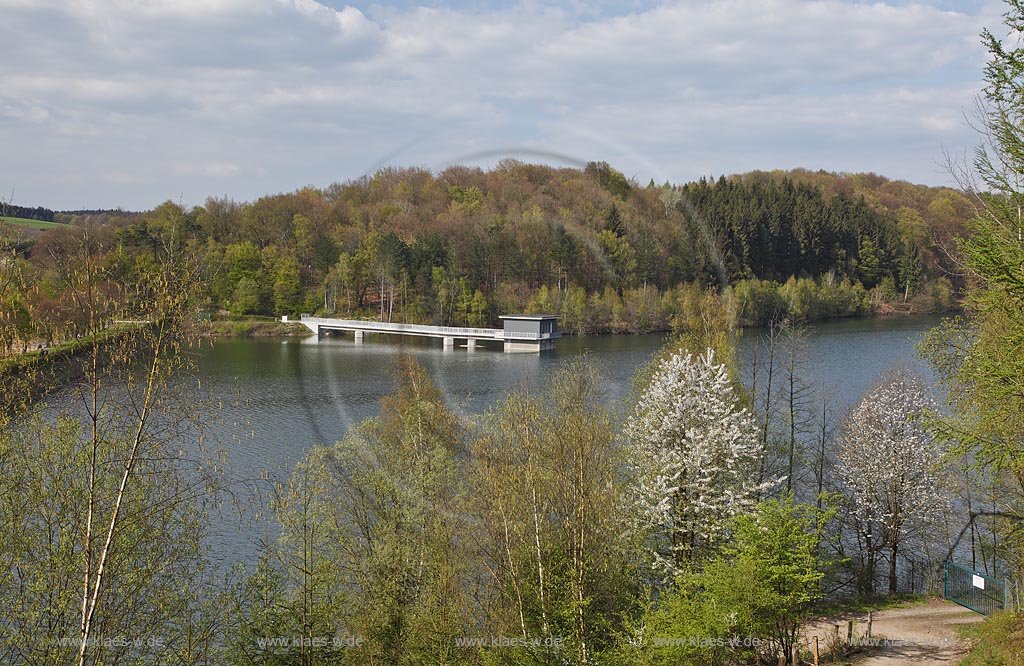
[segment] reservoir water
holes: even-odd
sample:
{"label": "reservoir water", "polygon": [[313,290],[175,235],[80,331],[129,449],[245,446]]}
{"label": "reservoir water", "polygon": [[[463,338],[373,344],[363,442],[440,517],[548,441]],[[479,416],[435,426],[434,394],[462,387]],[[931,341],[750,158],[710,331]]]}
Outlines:
{"label": "reservoir water", "polygon": [[[482,347],[473,352],[460,348],[443,351],[439,340],[368,335],[365,343],[356,345],[350,337],[267,339],[224,339],[205,344],[195,357],[203,392],[215,406],[208,437],[228,450],[229,456],[241,464],[272,468],[295,461],[312,445],[333,443],[341,438],[350,426],[378,412],[380,398],[393,390],[393,363],[400,354],[410,354],[422,364],[457,412],[466,415],[483,413],[504,398],[512,388],[525,382],[535,387],[565,361],[585,354],[595,362],[605,378],[608,398],[614,407],[622,407],[633,375],[666,341],[662,335],[562,337],[555,352],[507,354]],[[901,362],[916,365],[914,345],[940,319],[932,317],[910,318],[853,320],[823,323],[809,330],[806,345],[805,371],[812,381],[834,387],[839,410],[857,401],[886,368]],[[760,333],[748,330],[739,342],[740,364],[748,366]]]}
{"label": "reservoir water", "polygon": [[[201,414],[205,447],[223,452],[229,476],[242,479],[266,479],[245,484],[247,489],[268,490],[270,481],[287,479],[288,468],[313,446],[338,441],[350,427],[378,413],[380,398],[392,391],[394,359],[405,353],[417,358],[457,412],[466,416],[482,414],[503,399],[513,388],[526,382],[536,388],[565,361],[587,354],[603,373],[610,407],[623,410],[633,374],[664,345],[664,335],[635,336],[585,336],[561,338],[554,352],[508,354],[488,348],[443,350],[440,340],[370,335],[358,346],[351,337],[267,339],[224,339],[205,343],[195,353],[196,377],[182,378],[182,383],[195,384],[205,405]],[[914,344],[940,320],[934,317],[833,321],[816,326],[807,336],[804,363],[810,382],[833,387],[836,413],[854,404],[886,368],[901,362],[917,366]],[[274,521],[256,520],[264,501],[255,495],[241,519],[231,510],[220,511],[211,524],[210,542],[212,559],[222,566],[254,561],[258,551],[254,541],[273,538]],[[739,342],[740,363],[749,363],[760,334],[748,330]],[[73,410],[73,400],[56,395],[51,406]]]}

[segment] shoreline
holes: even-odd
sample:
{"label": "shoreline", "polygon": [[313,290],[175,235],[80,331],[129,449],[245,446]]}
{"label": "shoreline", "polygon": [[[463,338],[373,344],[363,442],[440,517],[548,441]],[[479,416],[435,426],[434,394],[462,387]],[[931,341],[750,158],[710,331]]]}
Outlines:
{"label": "shoreline", "polygon": [[[309,337],[314,334],[307,327],[295,321],[283,322],[278,319],[261,318],[252,319],[216,320],[200,323],[199,334],[203,339],[228,338],[301,337]],[[889,306],[868,315],[830,318],[800,323],[811,327],[821,324],[844,321],[859,320],[865,321],[937,316],[953,316],[964,312],[963,307],[956,307],[940,312],[920,312]],[[672,328],[661,330],[588,332],[581,335],[635,335],[672,334]],[[738,330],[758,329],[758,326],[737,326]],[[562,331],[562,336],[574,336],[579,334]]]}
{"label": "shoreline", "polygon": [[118,326],[105,329],[94,338],[90,336],[71,340],[40,349],[34,349],[0,359],[0,379],[4,383],[0,393],[0,415],[8,414],[20,405],[30,404],[46,396],[50,391],[76,380],[85,375],[81,367],[75,360],[93,349],[94,344],[102,348],[124,337],[132,335],[136,331],[135,327]]}

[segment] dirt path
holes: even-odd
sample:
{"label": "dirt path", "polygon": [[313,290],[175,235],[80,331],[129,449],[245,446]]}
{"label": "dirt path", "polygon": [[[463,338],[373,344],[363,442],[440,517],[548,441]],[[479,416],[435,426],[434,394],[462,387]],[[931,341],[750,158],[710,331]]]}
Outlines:
{"label": "dirt path", "polygon": [[956,626],[981,621],[984,617],[950,602],[931,598],[927,603],[875,612],[872,623],[872,640],[865,639],[868,620],[867,612],[818,620],[805,633],[808,643],[817,634],[822,654],[835,640],[835,625],[840,625],[841,640],[846,641],[847,621],[854,620],[854,642],[865,646],[861,654],[853,656],[852,660],[859,666],[942,666],[955,664],[967,652]]}

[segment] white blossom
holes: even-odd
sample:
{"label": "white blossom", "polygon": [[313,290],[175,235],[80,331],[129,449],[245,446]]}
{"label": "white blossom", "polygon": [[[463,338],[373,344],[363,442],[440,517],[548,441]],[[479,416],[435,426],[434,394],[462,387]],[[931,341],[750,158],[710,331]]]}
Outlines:
{"label": "white blossom", "polygon": [[675,354],[661,363],[626,424],[625,434],[631,446],[631,459],[636,479],[635,503],[639,525],[654,539],[652,553],[655,566],[671,577],[681,572],[680,564],[696,556],[701,548],[712,547],[724,537],[727,524],[731,518],[750,509],[764,487],[758,483],[763,452],[754,421],[747,410],[739,407],[736,394],[724,365],[716,363],[711,349],[701,356]]}
{"label": "white blossom", "polygon": [[892,556],[909,537],[937,523],[950,503],[945,487],[942,463],[943,447],[921,418],[936,406],[920,379],[905,372],[895,372],[884,382],[869,392],[850,415],[839,443],[839,474],[849,493],[853,511],[872,549],[885,547]]}

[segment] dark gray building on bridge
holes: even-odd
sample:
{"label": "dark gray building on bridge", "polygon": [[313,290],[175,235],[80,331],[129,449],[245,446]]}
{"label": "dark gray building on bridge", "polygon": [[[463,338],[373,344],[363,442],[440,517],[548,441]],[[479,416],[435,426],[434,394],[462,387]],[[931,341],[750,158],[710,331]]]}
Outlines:
{"label": "dark gray building on bridge", "polygon": [[515,314],[499,316],[503,323],[504,338],[506,351],[541,351],[554,349],[556,340],[562,335],[557,328],[557,321],[560,317],[553,315],[542,315]]}

